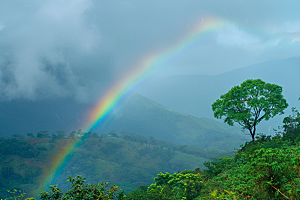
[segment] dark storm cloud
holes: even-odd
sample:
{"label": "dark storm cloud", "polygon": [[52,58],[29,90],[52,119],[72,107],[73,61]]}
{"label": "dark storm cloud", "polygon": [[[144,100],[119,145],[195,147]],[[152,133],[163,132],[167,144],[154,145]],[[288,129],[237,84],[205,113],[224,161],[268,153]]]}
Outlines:
{"label": "dark storm cloud", "polygon": [[46,97],[51,95],[58,96],[64,96],[75,95],[78,100],[84,100],[87,89],[79,84],[79,77],[67,59],[67,53],[71,53],[75,56],[87,54],[93,51],[99,41],[100,37],[93,28],[86,25],[84,15],[88,11],[93,4],[89,1],[83,0],[81,1],[26,1],[2,2],[1,9],[1,30],[0,34],[1,54],[1,74],[0,84],[2,97],[10,99],[22,97],[34,99],[41,95]]}
{"label": "dark storm cloud", "polygon": [[80,101],[84,101],[95,98],[117,78],[128,71],[141,58],[148,54],[166,49],[175,44],[187,35],[195,24],[207,19],[207,16],[213,16],[226,22],[225,26],[211,33],[207,40],[188,49],[185,54],[177,55],[174,62],[166,63],[158,68],[155,73],[161,76],[166,76],[176,74],[217,74],[262,61],[295,56],[299,56],[300,30],[299,1],[293,1],[285,2],[277,0],[271,1],[194,1],[170,0],[166,1],[156,0],[151,1],[129,0],[106,0],[100,1],[84,0],[46,1],[32,0],[20,1],[0,1],[0,77],[1,97],[5,99],[22,98],[37,99],[51,96],[74,97]]}

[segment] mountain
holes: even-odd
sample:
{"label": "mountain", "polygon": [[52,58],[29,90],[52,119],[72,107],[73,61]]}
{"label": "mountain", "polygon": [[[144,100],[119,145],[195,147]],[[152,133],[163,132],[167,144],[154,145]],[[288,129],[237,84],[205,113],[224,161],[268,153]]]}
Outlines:
{"label": "mountain", "polygon": [[196,117],[178,112],[173,111],[153,101],[137,94],[132,96],[123,102],[119,107],[114,110],[114,112],[108,121],[100,126],[96,131],[100,133],[104,133],[113,130],[119,131],[126,130],[126,131],[140,134],[149,137],[151,136],[158,139],[179,144],[196,145],[202,148],[233,149],[248,140],[248,136],[246,136],[238,129],[210,119]]}
{"label": "mountain", "polygon": [[[137,94],[133,94],[120,103],[120,105],[115,107],[112,113],[106,122],[97,127],[94,131],[100,134],[105,134],[111,131],[119,132],[124,131],[131,132],[178,144],[192,145],[196,145],[202,148],[233,149],[237,147],[249,139],[241,131],[214,120],[199,118],[189,115],[173,111],[155,102]],[[42,130],[46,130],[52,132],[62,130],[69,132],[80,129],[83,129],[88,119],[86,114],[92,106],[87,104],[79,104],[73,101],[66,99],[50,99],[52,100],[34,101],[15,100],[0,103],[0,119],[1,133],[7,135],[18,134],[35,133]]]}
{"label": "mountain", "polygon": [[[300,57],[285,59],[268,61],[251,65],[246,67],[240,68],[223,74],[211,76],[205,75],[187,75],[166,77],[153,80],[149,84],[145,84],[138,92],[144,96],[157,102],[173,110],[199,117],[213,118],[213,113],[210,105],[221,96],[220,95],[229,91],[233,86],[238,85],[247,79],[261,79],[267,82],[277,84],[283,87],[283,94],[290,106],[285,111],[289,114],[291,110],[291,107],[299,107],[298,99],[300,94],[300,81],[299,77],[300,73]],[[272,133],[272,130],[282,124],[282,120],[284,116],[278,116],[266,122],[262,122],[258,127],[258,132]]]}

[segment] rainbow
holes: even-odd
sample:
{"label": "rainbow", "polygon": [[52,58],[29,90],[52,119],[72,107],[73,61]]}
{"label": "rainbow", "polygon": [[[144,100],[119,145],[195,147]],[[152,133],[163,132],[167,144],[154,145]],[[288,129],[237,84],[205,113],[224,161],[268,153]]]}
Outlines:
{"label": "rainbow", "polygon": [[223,26],[224,22],[221,20],[213,18],[209,18],[205,20],[202,19],[200,24],[196,24],[198,25],[183,39],[175,45],[168,49],[163,52],[147,56],[139,63],[133,68],[133,70],[112,86],[91,112],[91,117],[86,129],[87,131],[91,129],[95,128],[101,124],[107,117],[111,112],[121,101],[124,97],[145,79],[149,74],[149,72],[154,70],[156,66],[175,56],[179,54],[196,42],[203,34],[213,30],[215,30]]}
{"label": "rainbow", "polygon": [[[108,118],[112,111],[133,89],[146,79],[149,75],[156,67],[170,59],[180,54],[198,41],[207,33],[217,30],[225,25],[225,21],[212,17],[208,17],[204,19],[202,18],[199,23],[194,26],[184,38],[171,47],[161,52],[145,56],[138,64],[133,67],[131,71],[116,82],[107,91],[99,101],[98,103],[90,113],[90,118],[84,130],[86,132],[99,126]],[[65,146],[52,161],[50,168],[46,171],[47,176],[42,180],[38,191],[47,190],[47,188],[63,170],[72,156],[71,155],[74,149],[82,144],[82,140],[75,140]]]}

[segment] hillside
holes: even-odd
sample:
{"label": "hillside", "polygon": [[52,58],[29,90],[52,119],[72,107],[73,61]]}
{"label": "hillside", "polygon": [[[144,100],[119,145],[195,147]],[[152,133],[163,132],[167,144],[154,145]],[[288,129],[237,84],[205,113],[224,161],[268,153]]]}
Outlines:
{"label": "hillside", "polygon": [[[133,94],[115,108],[109,119],[103,124],[94,130],[96,133],[105,134],[113,130],[119,132],[124,130],[149,137],[151,136],[163,140],[179,144],[193,145],[197,145],[202,148],[233,149],[249,139],[239,130],[213,120],[203,118],[199,118],[173,111],[164,107],[157,103],[137,94]],[[1,128],[0,132],[4,135],[35,133],[42,130],[46,130],[52,132],[59,130],[70,132],[75,130],[82,129],[87,119],[86,113],[93,106],[89,104],[80,104],[68,99],[48,99],[50,100],[36,101],[13,100],[0,103],[0,122]]]}
{"label": "hillside", "polygon": [[113,130],[119,131],[126,130],[126,131],[141,134],[148,137],[152,136],[158,139],[167,141],[179,144],[196,145],[202,148],[232,149],[237,147],[241,144],[248,140],[248,136],[244,135],[240,130],[228,126],[217,121],[204,118],[199,118],[189,115],[173,111],[157,103],[139,95],[134,95],[125,101],[124,101],[122,105],[116,109],[108,121],[97,129],[96,132],[103,133]]}
{"label": "hillside", "polygon": [[[233,86],[238,85],[247,79],[255,79],[259,78],[267,82],[278,84],[283,87],[283,94],[290,106],[285,112],[290,114],[292,106],[299,107],[298,99],[300,94],[300,90],[298,86],[300,82],[299,76],[300,72],[300,57],[294,58],[268,61],[241,68],[222,74],[213,76],[203,75],[188,75],[165,77],[154,80],[149,84],[144,86],[140,89],[139,93],[146,97],[155,101],[173,110],[189,114],[198,117],[213,118],[213,113],[211,109],[211,104],[223,94],[230,90]],[[257,127],[259,132],[265,132],[271,134],[273,129],[282,124],[282,116],[278,116],[267,122],[263,122]]]}
{"label": "hillside", "polygon": [[[122,132],[119,136],[99,135],[101,136],[94,135],[82,140],[84,143],[73,151],[67,165],[57,173],[58,177],[53,181],[58,184],[61,188],[67,188],[69,184],[65,181],[68,176],[75,176],[79,174],[87,178],[91,183],[108,182],[111,184],[117,184],[127,192],[128,192],[141,185],[148,185],[153,182],[153,178],[160,172],[175,172],[187,169],[203,168],[203,162],[208,160],[212,157],[218,157],[228,155],[228,152],[213,150],[204,150],[194,146],[190,146],[176,145],[171,143],[126,132]],[[7,194],[6,190],[19,189],[26,192],[28,196],[35,196],[39,191],[36,192],[44,177],[48,175],[50,169],[54,162],[63,152],[64,147],[75,139],[32,138],[28,139],[8,138],[0,138],[0,195],[1,199]]]}

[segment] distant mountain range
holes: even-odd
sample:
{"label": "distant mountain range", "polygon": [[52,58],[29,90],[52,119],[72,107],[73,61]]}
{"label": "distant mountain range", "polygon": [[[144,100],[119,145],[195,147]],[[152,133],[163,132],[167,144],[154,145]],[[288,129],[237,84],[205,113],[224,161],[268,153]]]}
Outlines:
{"label": "distant mountain range", "polygon": [[[173,110],[199,117],[213,118],[213,113],[210,105],[221,96],[220,95],[229,91],[233,86],[238,85],[247,79],[261,79],[267,82],[277,84],[283,87],[283,94],[290,106],[284,111],[288,114],[291,113],[291,107],[299,107],[300,103],[298,100],[300,93],[300,57],[285,59],[264,62],[237,69],[223,74],[211,76],[207,75],[181,75],[161,78],[154,80],[140,88],[139,93],[146,97],[155,101]],[[282,120],[285,115],[278,116],[266,122],[262,122],[258,127],[258,132],[263,132],[269,134],[273,134],[273,128],[276,128],[280,125],[282,125]]]}
{"label": "distant mountain range", "polygon": [[[196,145],[202,148],[233,149],[249,139],[240,130],[228,126],[217,121],[203,118],[199,118],[189,115],[173,111],[155,102],[137,94],[133,94],[115,108],[108,120],[103,124],[94,130],[99,134],[106,134],[112,131],[118,132],[123,131],[131,132],[142,135],[179,144]],[[87,120],[86,113],[93,106],[85,104],[79,104],[71,100],[65,99],[47,99],[49,100],[37,101],[17,100],[0,102],[0,134],[5,135],[35,133],[42,130],[53,132],[60,130],[70,132],[74,130],[83,129]]]}

